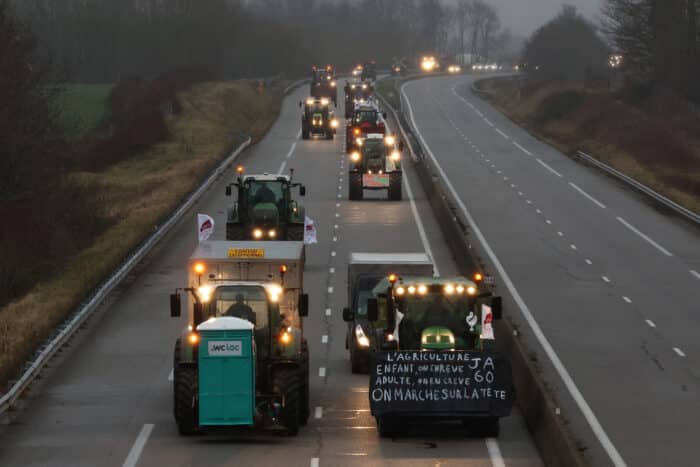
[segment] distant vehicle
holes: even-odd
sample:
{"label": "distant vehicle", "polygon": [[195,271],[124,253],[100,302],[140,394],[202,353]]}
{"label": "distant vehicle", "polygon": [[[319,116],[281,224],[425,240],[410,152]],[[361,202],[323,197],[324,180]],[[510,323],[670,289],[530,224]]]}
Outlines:
{"label": "distant vehicle", "polygon": [[360,81],[346,82],[344,89],[345,95],[345,118],[347,119],[351,117],[355,106],[359,102],[368,100],[374,93],[374,87],[372,83]]}
{"label": "distant vehicle", "polygon": [[332,140],[338,128],[338,120],[335,118],[334,113],[329,107],[329,100],[326,98],[310,98],[303,102],[299,103],[300,107],[303,106],[303,110],[301,118],[301,135],[303,139],[308,139],[315,134],[322,135],[327,139]]}
{"label": "distant vehicle", "polygon": [[439,67],[438,60],[432,55],[427,55],[422,57],[420,64],[420,68],[425,72],[430,72],[437,71]]}
{"label": "distant vehicle", "polygon": [[298,187],[300,196],[305,196],[306,188],[300,183],[294,182],[291,176],[263,174],[251,175],[244,175],[243,168],[239,166],[237,180],[226,187],[226,196],[231,196],[233,187],[237,188],[237,200],[227,209],[226,240],[303,240],[304,236],[305,208],[292,198],[292,188]]}
{"label": "distant vehicle", "polygon": [[373,59],[369,61],[366,61],[363,65],[362,70],[360,76],[363,81],[369,80],[376,81],[377,77],[376,67],[376,63]]}
{"label": "distant vehicle", "polygon": [[405,76],[407,72],[407,68],[404,62],[402,61],[396,61],[392,64],[391,71],[391,75],[394,76]]}
{"label": "distant vehicle", "polygon": [[334,69],[330,64],[323,68],[312,67],[310,87],[310,96],[316,98],[326,98],[332,101],[335,107],[337,104],[337,83]]}
{"label": "distant vehicle", "polygon": [[449,65],[447,68],[448,73],[453,74],[458,74],[462,72],[462,70],[461,66],[457,65]]}
{"label": "distant vehicle", "polygon": [[362,75],[363,69],[363,65],[361,64],[359,64],[355,66],[352,71],[352,75],[355,77],[359,77]]}
{"label": "distant vehicle", "polygon": [[397,201],[402,199],[402,180],[401,153],[403,149],[403,142],[397,142],[395,136],[380,134],[368,134],[363,138],[357,138],[355,148],[350,154],[350,161],[348,182],[349,186],[349,200],[362,200],[364,196],[364,190],[387,190],[388,200]]}

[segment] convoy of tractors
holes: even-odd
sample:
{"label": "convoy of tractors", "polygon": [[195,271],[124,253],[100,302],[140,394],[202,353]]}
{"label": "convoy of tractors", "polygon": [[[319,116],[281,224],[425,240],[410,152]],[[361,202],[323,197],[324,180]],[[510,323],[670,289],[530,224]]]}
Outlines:
{"label": "convoy of tractors", "polygon": [[[304,319],[321,319],[318,313],[310,312],[309,298],[304,289],[306,212],[293,193],[305,196],[306,188],[291,175],[248,174],[240,166],[233,182],[226,186],[226,195],[236,197],[227,211],[226,241],[201,241],[189,260],[187,281],[170,296],[171,317],[180,317],[184,307],[187,319],[181,336],[176,340],[173,359],[173,412],[180,434],[185,435],[216,429],[253,428],[295,435],[310,415],[309,347],[304,332]],[[347,306],[341,316],[348,326],[345,338],[352,373],[368,373],[369,406],[381,436],[396,436],[405,430],[407,420],[458,420],[483,436],[499,436],[499,418],[510,415],[514,397],[510,365],[492,349],[493,321],[501,317],[501,302],[479,270],[471,277],[436,277],[431,259],[425,253],[377,252],[351,253],[348,262]],[[402,200],[404,142],[388,130],[387,119],[375,95],[376,62],[369,60],[353,69],[344,86],[344,130],[337,134],[340,124],[332,109],[338,105],[337,80],[333,66],[312,67],[309,98],[301,102],[301,136],[304,141],[317,136],[330,141],[339,133],[348,159],[349,201],[365,200],[365,191],[385,191],[390,202]],[[404,61],[395,61],[390,74],[406,74]]]}

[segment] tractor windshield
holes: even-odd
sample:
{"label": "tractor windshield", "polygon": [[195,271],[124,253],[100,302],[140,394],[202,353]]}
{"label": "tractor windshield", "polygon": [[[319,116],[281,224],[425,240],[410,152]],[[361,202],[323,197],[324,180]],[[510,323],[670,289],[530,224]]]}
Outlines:
{"label": "tractor windshield", "polygon": [[257,330],[264,329],[269,326],[269,321],[268,298],[264,287],[255,285],[241,285],[239,286],[223,286],[217,287],[212,297],[211,302],[214,309],[214,317],[235,317],[247,320],[254,324]]}
{"label": "tractor windshield", "polygon": [[471,308],[468,299],[464,296],[459,295],[448,296],[439,292],[430,292],[424,295],[412,295],[404,297],[399,301],[399,311],[404,314],[399,324],[399,337],[401,348],[408,349],[419,349],[421,345],[421,333],[429,327],[440,326],[450,329],[454,335],[456,349],[463,349],[471,347],[471,339],[464,339],[471,326],[466,322],[468,317],[476,322],[474,315],[470,315]]}
{"label": "tractor windshield", "polygon": [[385,156],[385,147],[383,139],[366,139],[363,146],[363,152],[366,158],[370,160],[381,159]]}
{"label": "tractor windshield", "polygon": [[377,112],[373,110],[369,110],[365,111],[359,111],[355,113],[354,119],[354,123],[357,124],[365,123],[366,122],[374,124],[377,120]]}
{"label": "tractor windshield", "polygon": [[284,183],[280,181],[250,181],[248,187],[248,198],[251,205],[255,205],[263,203],[270,203],[275,204],[279,208],[283,206],[284,196]]}

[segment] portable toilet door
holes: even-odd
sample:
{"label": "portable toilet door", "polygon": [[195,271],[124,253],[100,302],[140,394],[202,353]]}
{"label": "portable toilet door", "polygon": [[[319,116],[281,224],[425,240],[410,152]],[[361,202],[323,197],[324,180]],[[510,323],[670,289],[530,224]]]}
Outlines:
{"label": "portable toilet door", "polygon": [[199,425],[204,426],[253,426],[255,401],[255,354],[253,338],[253,324],[246,320],[234,317],[222,317],[208,320],[197,327],[201,337],[198,356],[199,376]]}

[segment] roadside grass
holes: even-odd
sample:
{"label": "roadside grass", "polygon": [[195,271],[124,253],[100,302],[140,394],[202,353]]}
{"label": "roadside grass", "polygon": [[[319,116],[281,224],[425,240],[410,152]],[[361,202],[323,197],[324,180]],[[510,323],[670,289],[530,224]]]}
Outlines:
{"label": "roadside grass", "polygon": [[667,96],[658,96],[634,105],[612,95],[605,90],[588,89],[578,84],[555,82],[531,83],[520,88],[517,82],[497,78],[480,81],[478,86],[488,92],[487,99],[514,121],[566,154],[573,155],[582,150],[689,209],[700,213],[700,122],[700,118]]}
{"label": "roadside grass", "polygon": [[0,309],[0,388],[5,387],[21,366],[92,289],[114,270],[133,248],[138,245],[223,158],[250,135],[257,142],[276,120],[281,105],[282,93],[279,87],[268,88],[263,96],[258,95],[253,85],[245,81],[197,84],[179,95],[183,112],[167,120],[170,138],[146,151],[114,165],[101,172],[74,172],[69,177],[71,183],[87,186],[100,195],[100,203],[112,225],[100,235],[94,243],[70,259],[61,270],[51,278],[37,285],[22,298]]}
{"label": "roadside grass", "polygon": [[79,140],[97,127],[104,120],[107,110],[107,100],[114,85],[108,84],[72,84],[66,86],[65,90],[59,98],[58,104],[62,112],[62,118],[72,140]]}

